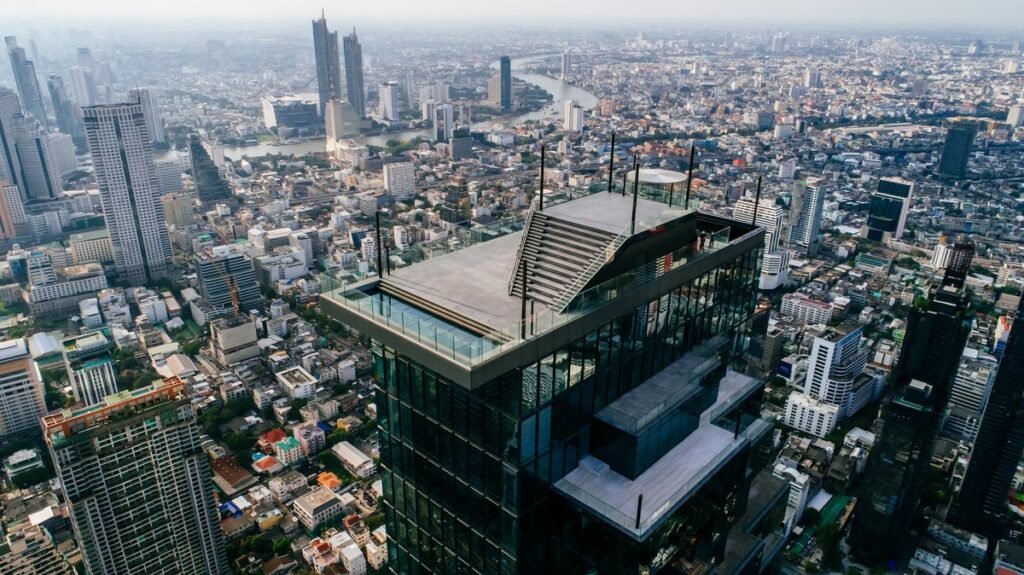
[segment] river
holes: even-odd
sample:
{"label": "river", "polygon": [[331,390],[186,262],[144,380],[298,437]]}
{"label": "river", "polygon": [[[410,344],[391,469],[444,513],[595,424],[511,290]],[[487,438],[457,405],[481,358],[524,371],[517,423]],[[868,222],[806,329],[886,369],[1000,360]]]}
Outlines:
{"label": "river", "polygon": [[[597,106],[598,98],[592,94],[563,81],[543,75],[516,72],[529,63],[553,56],[556,54],[545,54],[515,59],[511,61],[514,76],[525,82],[536,85],[553,96],[553,103],[540,110],[513,116],[494,118],[485,122],[473,123],[472,128],[479,131],[489,130],[497,125],[510,126],[530,120],[538,120],[544,118],[560,118],[562,114],[562,102],[568,99],[575,100],[585,111]],[[325,140],[319,139],[289,144],[262,143],[250,146],[225,146],[224,151],[225,156],[234,159],[242,157],[258,157],[269,154],[280,154],[301,156],[310,153],[325,153]],[[388,140],[411,140],[417,137],[431,139],[432,130],[427,129],[394,132],[355,138],[366,145],[385,146]],[[490,67],[497,68],[497,62],[493,62]]]}

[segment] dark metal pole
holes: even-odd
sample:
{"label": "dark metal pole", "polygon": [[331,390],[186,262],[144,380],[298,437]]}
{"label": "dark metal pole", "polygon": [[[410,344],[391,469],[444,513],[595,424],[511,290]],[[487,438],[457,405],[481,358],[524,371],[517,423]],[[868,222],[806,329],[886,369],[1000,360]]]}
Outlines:
{"label": "dark metal pole", "polygon": [[521,339],[526,339],[526,317],[527,285],[527,265],[525,253],[520,252],[521,266],[521,331]]}
{"label": "dark metal pole", "polygon": [[386,251],[385,256],[385,266],[388,276],[390,276],[390,244],[387,244],[385,248]]}
{"label": "dark metal pole", "polygon": [[541,147],[541,154],[540,177],[540,191],[539,189],[540,196],[539,211],[543,211],[543,207],[544,197],[543,198],[545,184],[544,179],[545,164],[546,154],[546,149],[544,144],[542,142]]}
{"label": "dark metal pole", "polygon": [[752,220],[752,225],[756,227],[756,222],[759,203],[761,192],[761,188],[762,178],[763,177],[759,176],[758,181],[754,209],[754,214]]}
{"label": "dark metal pole", "polygon": [[639,529],[641,522],[641,516],[643,499],[643,495],[642,493],[638,495],[637,504],[637,509],[635,523],[635,529]]}
{"label": "dark metal pole", "polygon": [[611,136],[611,149],[609,163],[608,193],[612,193],[613,183],[613,171],[614,167],[615,147],[615,133],[613,132]]}
{"label": "dark metal pole", "polygon": [[690,158],[685,199],[684,209],[688,209],[689,205],[691,186],[693,177],[693,173],[695,150],[695,145],[691,144]]}
{"label": "dark metal pole", "polygon": [[636,162],[634,172],[634,185],[632,206],[631,225],[631,234],[635,233],[635,223],[637,207],[639,178],[639,168],[640,170],[639,162]]}
{"label": "dark metal pole", "polygon": [[380,219],[380,212],[379,210],[375,212],[376,238],[377,243],[376,247],[377,257],[377,270],[378,276],[383,277],[383,265],[382,261],[383,247]]}
{"label": "dark metal pole", "polygon": [[670,183],[670,191],[668,205],[670,207],[672,207],[672,204],[674,192],[674,183]]}
{"label": "dark metal pole", "polygon": [[626,170],[623,174],[622,195],[624,198],[627,182],[628,170]]}

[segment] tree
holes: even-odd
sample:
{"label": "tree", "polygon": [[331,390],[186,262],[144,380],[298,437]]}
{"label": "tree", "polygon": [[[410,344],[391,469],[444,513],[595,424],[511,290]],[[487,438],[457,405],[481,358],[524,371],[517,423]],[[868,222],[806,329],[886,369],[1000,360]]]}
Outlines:
{"label": "tree", "polygon": [[291,550],[291,544],[289,540],[284,538],[281,538],[274,541],[272,549],[275,556],[281,556],[290,554]]}
{"label": "tree", "polygon": [[800,520],[799,524],[803,527],[807,527],[815,525],[820,521],[820,512],[816,509],[808,507],[805,510]]}

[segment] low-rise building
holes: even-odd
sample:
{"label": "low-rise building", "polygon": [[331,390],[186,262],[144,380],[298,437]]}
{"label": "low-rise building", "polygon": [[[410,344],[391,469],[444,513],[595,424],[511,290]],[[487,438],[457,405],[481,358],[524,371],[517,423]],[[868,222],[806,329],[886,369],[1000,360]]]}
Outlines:
{"label": "low-rise building", "polygon": [[365,454],[350,443],[346,441],[342,441],[332,447],[332,453],[339,459],[349,472],[360,478],[366,478],[371,476],[375,471],[375,466],[372,460]]}
{"label": "low-rise building", "polygon": [[322,524],[335,518],[344,512],[344,506],[335,493],[330,490],[318,486],[306,494],[296,498],[293,504],[293,510],[302,525],[308,530],[312,531]]}

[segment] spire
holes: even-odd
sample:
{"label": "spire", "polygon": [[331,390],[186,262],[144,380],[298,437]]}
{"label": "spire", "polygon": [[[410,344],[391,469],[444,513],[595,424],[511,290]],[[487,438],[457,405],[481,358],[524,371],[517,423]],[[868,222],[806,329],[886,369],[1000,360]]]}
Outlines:
{"label": "spire", "polygon": [[321,20],[325,20],[325,10],[322,6],[322,9]]}

